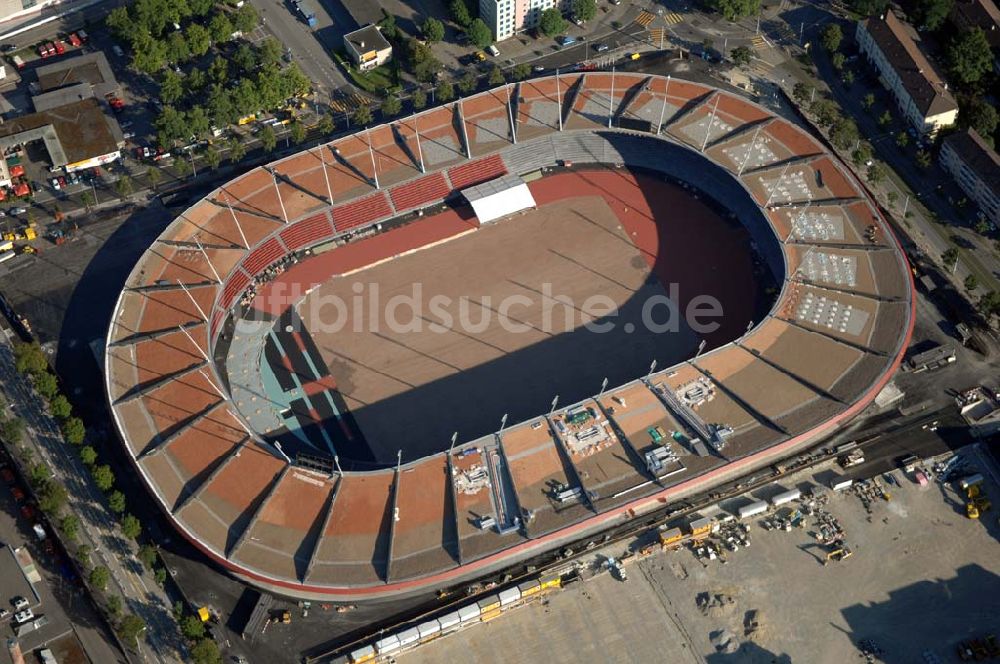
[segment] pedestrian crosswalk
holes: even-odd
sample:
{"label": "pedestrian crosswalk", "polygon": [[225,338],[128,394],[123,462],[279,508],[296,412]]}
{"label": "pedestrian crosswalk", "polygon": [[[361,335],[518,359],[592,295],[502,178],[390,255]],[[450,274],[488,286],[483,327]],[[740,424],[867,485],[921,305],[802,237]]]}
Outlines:
{"label": "pedestrian crosswalk", "polygon": [[666,41],[666,30],[663,28],[653,28],[649,30],[650,41],[654,46],[658,46]]}
{"label": "pedestrian crosswalk", "polygon": [[683,15],[675,13],[669,13],[664,16],[664,19],[667,25],[676,25],[682,23],[684,19]]}
{"label": "pedestrian crosswalk", "polygon": [[768,47],[768,43],[764,37],[760,35],[754,35],[751,39],[752,46],[756,49],[764,49]]}
{"label": "pedestrian crosswalk", "polygon": [[652,23],[655,18],[655,15],[643,9],[635,20],[635,22],[642,26],[647,26]]}
{"label": "pedestrian crosswalk", "polygon": [[335,112],[342,113],[348,113],[360,106],[369,104],[369,100],[354,91],[346,95],[342,92],[338,92],[330,99],[330,106]]}

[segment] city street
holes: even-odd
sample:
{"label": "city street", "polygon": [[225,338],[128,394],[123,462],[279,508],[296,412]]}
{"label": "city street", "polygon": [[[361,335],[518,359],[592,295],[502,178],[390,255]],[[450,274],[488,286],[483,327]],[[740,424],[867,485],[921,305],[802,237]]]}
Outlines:
{"label": "city street", "polygon": [[40,409],[41,399],[34,391],[27,379],[14,369],[12,341],[6,335],[0,342],[0,376],[5,394],[12,410],[26,422],[26,441],[36,452],[35,458],[49,466],[53,474],[53,480],[63,483],[72,499],[68,505],[80,518],[80,541],[91,546],[91,563],[109,568],[114,585],[122,594],[126,609],[142,618],[147,626],[145,642],[139,643],[139,652],[144,661],[168,663],[182,661],[182,641],[176,623],[171,614],[172,603],[165,593],[135,557],[136,546],[120,534],[116,521],[104,504],[104,497],[91,482],[86,468],[62,438],[58,425],[52,416]]}

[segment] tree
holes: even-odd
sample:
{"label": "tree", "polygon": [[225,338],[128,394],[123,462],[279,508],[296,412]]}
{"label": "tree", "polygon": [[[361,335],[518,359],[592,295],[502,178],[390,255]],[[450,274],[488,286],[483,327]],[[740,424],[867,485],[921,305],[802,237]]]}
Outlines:
{"label": "tree", "polygon": [[51,400],[49,405],[52,415],[58,419],[63,420],[67,419],[71,415],[72,407],[64,395],[58,395]]}
{"label": "tree", "polygon": [[248,33],[254,30],[258,25],[260,21],[259,16],[257,11],[251,3],[245,3],[238,9],[233,16],[233,25],[236,31],[243,33]]}
{"label": "tree", "polygon": [[305,139],[307,134],[305,126],[300,121],[296,120],[290,126],[290,138],[293,143],[298,144],[302,143]]}
{"label": "tree", "polygon": [[327,135],[333,132],[335,122],[332,113],[326,111],[319,120],[316,126],[318,132],[322,135]]}
{"label": "tree", "polygon": [[852,9],[857,13],[864,17],[868,17],[884,13],[888,6],[888,0],[851,0],[850,4]]}
{"label": "tree", "polygon": [[108,504],[110,509],[117,514],[120,514],[124,512],[126,508],[126,498],[122,492],[116,490],[108,496]]}
{"label": "tree", "polygon": [[410,39],[407,43],[407,60],[411,65],[415,77],[422,82],[426,82],[431,81],[442,67],[441,63],[434,55],[430,47],[414,39]]}
{"label": "tree", "polygon": [[72,513],[63,517],[60,521],[60,529],[65,537],[71,541],[75,541],[78,535],[80,522],[78,517]]}
{"label": "tree", "polygon": [[158,555],[156,547],[149,544],[145,544],[140,547],[137,556],[142,564],[148,569],[152,570],[156,563]]}
{"label": "tree", "polygon": [[865,110],[870,110],[874,105],[876,101],[875,93],[868,92],[862,100],[862,105]]}
{"label": "tree", "polygon": [[885,110],[880,116],[878,120],[879,125],[883,127],[887,127],[892,124],[893,119],[891,114],[889,110]]}
{"label": "tree", "polygon": [[208,114],[202,106],[196,105],[191,108],[187,115],[187,120],[188,136],[202,137],[209,134],[211,127],[211,123]]}
{"label": "tree", "polygon": [[954,268],[958,260],[959,256],[958,250],[954,247],[951,247],[942,253],[942,262],[944,266],[950,270]]}
{"label": "tree", "polygon": [[54,481],[47,481],[39,492],[39,505],[42,510],[49,514],[57,514],[65,504],[68,498],[68,493],[65,487],[61,483]]}
{"label": "tree", "polygon": [[366,126],[372,122],[372,115],[371,108],[366,104],[362,104],[356,108],[351,118],[355,125]]}
{"label": "tree", "polygon": [[[733,49],[730,53],[730,57],[734,64],[738,66],[747,66],[752,62],[753,52],[749,47],[741,46]],[[795,94],[795,90],[793,87],[793,95]],[[797,86],[801,84],[796,84]]]}
{"label": "tree", "polygon": [[978,287],[978,280],[974,274],[969,274],[964,281],[964,286],[966,290],[970,292],[976,290]]}
{"label": "tree", "polygon": [[85,438],[86,430],[83,421],[79,418],[74,416],[65,420],[62,425],[62,433],[67,442],[74,445],[78,445],[82,443]]}
{"label": "tree", "polygon": [[132,613],[123,617],[118,626],[118,632],[120,636],[125,643],[130,645],[134,643],[138,640],[139,635],[145,631],[146,625],[142,619]]}
{"label": "tree", "polygon": [[833,101],[825,99],[818,99],[810,105],[810,110],[812,114],[816,116],[818,124],[825,127],[832,126],[839,116],[838,107]]}
{"label": "tree", "polygon": [[187,41],[189,51],[193,56],[198,57],[205,55],[211,47],[212,39],[211,35],[208,29],[197,23],[192,23],[185,29],[185,37]]}
{"label": "tree", "polygon": [[859,131],[855,122],[851,119],[843,117],[838,117],[831,128],[830,139],[834,146],[841,150],[847,150],[856,143],[860,137]]}
{"label": "tree", "polygon": [[134,185],[130,176],[126,175],[122,175],[115,184],[115,189],[121,199],[124,200],[128,199],[134,191]]}
{"label": "tree", "polygon": [[491,87],[500,85],[504,83],[505,81],[504,75],[502,69],[498,66],[494,65],[491,70],[489,76],[488,82]]}
{"label": "tree", "polygon": [[449,4],[449,14],[454,22],[463,28],[468,26],[472,22],[472,18],[465,0],[452,0]]}
{"label": "tree", "polygon": [[981,235],[986,235],[990,230],[990,225],[988,221],[984,217],[980,216],[975,220],[973,227],[975,231]]}
{"label": "tree", "polygon": [[882,162],[875,161],[868,167],[867,174],[868,180],[873,184],[877,184],[885,178],[885,167],[880,163]]}
{"label": "tree", "polygon": [[757,14],[760,10],[760,0],[711,0],[711,7],[722,14],[725,19],[729,21],[736,21],[745,17]]}
{"label": "tree", "polygon": [[597,9],[596,0],[573,0],[572,5],[572,12],[575,19],[582,22],[590,21],[597,15]]}
{"label": "tree", "polygon": [[149,185],[155,193],[158,184],[162,178],[162,173],[159,168],[154,166],[147,169],[146,174],[146,178]]}
{"label": "tree", "polygon": [[82,462],[87,466],[91,466],[97,461],[97,451],[91,446],[85,446],[80,449],[79,454]]}
{"label": "tree", "polygon": [[261,68],[271,68],[279,66],[283,55],[283,48],[280,42],[272,37],[269,37],[262,41],[258,48],[258,60]]}
{"label": "tree", "polygon": [[482,19],[476,17],[469,25],[466,31],[469,38],[470,42],[481,48],[485,48],[493,42],[492,32]]}
{"label": "tree", "polygon": [[411,102],[415,111],[423,108],[427,105],[427,94],[423,89],[419,88],[412,93]]}
{"label": "tree", "polygon": [[176,103],[181,100],[184,92],[181,77],[171,69],[166,69],[163,75],[160,84],[160,99],[165,104],[171,105]]}
{"label": "tree", "polygon": [[257,55],[248,42],[242,42],[233,54],[231,58],[234,65],[244,74],[250,74],[257,66]]}
{"label": "tree", "polygon": [[932,162],[932,158],[930,153],[926,150],[918,150],[916,154],[916,162],[918,166],[922,169],[926,169],[930,167]]}
{"label": "tree", "polygon": [[159,567],[154,570],[154,580],[161,586],[165,583],[166,579],[166,573],[165,568]]}
{"label": "tree", "polygon": [[974,129],[988,144],[993,145],[993,135],[1000,121],[996,108],[982,97],[977,94],[961,100],[958,121],[961,126]]}
{"label": "tree", "polygon": [[887,206],[891,209],[893,209],[898,201],[899,196],[896,191],[893,190],[886,193]]}
{"label": "tree", "polygon": [[174,64],[182,63],[186,61],[192,56],[187,41],[181,32],[173,32],[167,37],[165,56],[167,61]]}
{"label": "tree", "polygon": [[85,190],[81,195],[81,202],[84,206],[86,211],[89,213],[92,207],[95,203],[93,194],[89,190]]}
{"label": "tree", "polygon": [[203,156],[209,169],[214,170],[218,168],[221,162],[221,153],[215,148],[210,146],[204,151]]}
{"label": "tree", "polygon": [[559,9],[553,7],[542,11],[539,20],[538,26],[541,33],[548,37],[552,37],[562,32],[566,29],[566,23]]}
{"label": "tree", "polygon": [[989,42],[984,31],[977,26],[972,29],[959,32],[948,47],[946,53],[946,57],[951,74],[960,82],[965,85],[969,85],[977,83],[992,70],[993,58]]}
{"label": "tree", "polygon": [[115,480],[114,475],[109,465],[105,464],[103,465],[97,466],[92,469],[92,476],[96,485],[103,491],[109,491],[114,484]]}
{"label": "tree", "polygon": [[227,145],[229,152],[230,163],[236,163],[242,160],[246,154],[246,147],[239,138],[235,137],[230,139]]}
{"label": "tree", "polygon": [[273,128],[269,126],[265,126],[260,132],[258,136],[262,147],[265,152],[270,153],[275,149],[277,142],[277,138]]}
{"label": "tree", "polygon": [[792,92],[793,98],[801,104],[804,104],[811,100],[814,90],[811,86],[801,82],[797,82],[793,87],[793,91]]}
{"label": "tree", "polygon": [[16,370],[20,373],[37,374],[48,371],[48,361],[43,350],[37,342],[28,343],[26,342],[19,342],[14,346],[15,364]]}
{"label": "tree", "polygon": [[172,106],[166,105],[154,122],[154,127],[157,132],[157,139],[159,146],[165,149],[172,147],[173,143],[179,139],[186,136],[187,125],[184,113],[177,110]]}
{"label": "tree", "polygon": [[122,610],[122,600],[120,595],[113,595],[108,598],[107,607],[109,614],[113,617],[119,616]]}
{"label": "tree", "polygon": [[439,42],[444,38],[445,30],[443,23],[437,19],[429,16],[424,22],[421,27],[421,31],[425,39],[429,42],[434,43]]}
{"label": "tree", "polygon": [[226,13],[220,11],[215,14],[210,21],[208,27],[212,40],[217,44],[229,41],[234,31],[234,28]]}
{"label": "tree", "polygon": [[188,639],[192,641],[196,641],[202,638],[205,633],[204,625],[198,616],[192,615],[186,615],[180,622],[180,628],[183,635]]}
{"label": "tree", "polygon": [[0,422],[0,437],[5,442],[11,445],[15,445],[19,444],[23,436],[25,428],[24,420],[19,417],[13,417]]}
{"label": "tree", "polygon": [[105,589],[110,578],[110,573],[107,567],[100,565],[92,569],[88,578],[90,585],[99,590],[103,590]]}
{"label": "tree", "polygon": [[44,463],[36,463],[29,469],[29,478],[31,485],[37,488],[43,487],[47,483],[51,476],[51,471]]}
{"label": "tree", "polygon": [[393,95],[386,98],[381,105],[381,111],[384,117],[391,117],[400,113],[402,107],[402,103],[399,98]]}
{"label": "tree", "polygon": [[221,664],[222,660],[217,644],[211,638],[202,638],[190,650],[191,660],[193,664]]}
{"label": "tree", "polygon": [[89,559],[91,554],[91,547],[86,544],[81,544],[77,547],[76,552],[77,560],[82,564],[80,565],[85,566],[89,563]]}
{"label": "tree", "polygon": [[846,61],[846,56],[842,53],[836,52],[831,55],[831,64],[836,71],[842,71],[843,68]]}
{"label": "tree", "polygon": [[33,379],[33,384],[36,391],[48,401],[58,394],[59,390],[58,381],[54,375],[46,371],[38,374]]}
{"label": "tree", "polygon": [[843,33],[841,27],[838,23],[829,23],[823,30],[821,34],[821,43],[824,49],[831,53],[838,51],[843,39]]}
{"label": "tree", "polygon": [[991,291],[981,296],[977,305],[982,314],[988,319],[994,316],[1000,316],[1000,291]]}
{"label": "tree", "polygon": [[851,157],[854,164],[857,167],[866,166],[872,159],[872,153],[871,146],[867,143],[861,143],[852,153]]}
{"label": "tree", "polygon": [[123,534],[128,538],[133,540],[138,538],[142,531],[142,527],[137,517],[131,514],[127,514],[122,518],[121,525]]}
{"label": "tree", "polygon": [[454,99],[455,93],[453,84],[447,80],[442,80],[438,85],[435,92],[437,101],[440,102],[446,102]]}
{"label": "tree", "polygon": [[463,76],[458,82],[458,86],[463,95],[467,95],[475,90],[477,83],[477,77],[473,70],[467,70]]}
{"label": "tree", "polygon": [[531,73],[531,67],[526,63],[518,63],[513,69],[513,78],[517,80],[523,80],[527,78]]}
{"label": "tree", "polygon": [[925,29],[931,31],[935,31],[942,26],[950,13],[955,0],[919,0],[914,3],[912,14],[915,22]]}

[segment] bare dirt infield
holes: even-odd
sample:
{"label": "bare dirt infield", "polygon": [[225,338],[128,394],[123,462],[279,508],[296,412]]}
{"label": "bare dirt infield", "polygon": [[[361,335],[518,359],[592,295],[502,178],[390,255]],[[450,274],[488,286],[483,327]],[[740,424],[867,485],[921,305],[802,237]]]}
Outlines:
{"label": "bare dirt infield", "polygon": [[[643,307],[652,297],[665,298],[665,283],[678,282],[681,306],[699,292],[716,296],[724,307],[723,329],[711,336],[736,337],[752,314],[755,291],[745,231],[729,224],[681,188],[619,169],[557,175],[531,184],[539,209],[487,226],[466,235],[345,276],[335,276],[313,290],[298,308],[374,456],[380,463],[393,463],[400,448],[406,461],[447,448],[453,432],[464,442],[496,430],[505,412],[511,424],[545,411],[556,394],[565,405],[597,393],[605,376],[613,386],[642,375],[654,358],[662,368],[691,355],[701,339],[681,321],[678,332],[656,332],[641,323]],[[616,316],[597,319],[611,330],[598,334],[582,326],[614,303]],[[408,304],[397,307],[392,323],[391,299],[402,294],[420,303],[416,317]],[[379,307],[357,297],[360,288],[367,299],[377,286]],[[653,318],[662,323],[668,314],[665,304],[654,308]],[[335,297],[348,305],[338,312],[334,306],[316,306]],[[435,309],[431,298],[448,297],[447,305]],[[553,301],[547,294],[572,300],[572,307]]]}

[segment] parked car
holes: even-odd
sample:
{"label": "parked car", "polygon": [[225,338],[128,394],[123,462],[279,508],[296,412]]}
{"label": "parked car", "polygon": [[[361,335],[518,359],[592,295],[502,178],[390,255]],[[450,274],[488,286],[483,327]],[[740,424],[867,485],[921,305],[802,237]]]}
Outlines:
{"label": "parked car", "polygon": [[609,50],[609,46],[607,44],[603,43],[599,43],[594,46],[595,51],[598,52],[604,52]]}
{"label": "parked car", "polygon": [[57,191],[61,189],[59,178],[52,178],[51,182],[51,186]]}
{"label": "parked car", "polygon": [[19,215],[27,213],[27,208],[23,207],[17,207],[10,210],[10,214],[15,215]]}
{"label": "parked car", "polygon": [[491,44],[492,45],[489,45],[487,49],[492,56],[495,57],[500,57],[500,52],[495,45]]}

